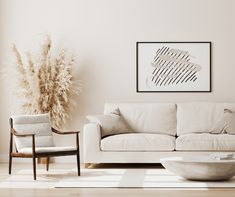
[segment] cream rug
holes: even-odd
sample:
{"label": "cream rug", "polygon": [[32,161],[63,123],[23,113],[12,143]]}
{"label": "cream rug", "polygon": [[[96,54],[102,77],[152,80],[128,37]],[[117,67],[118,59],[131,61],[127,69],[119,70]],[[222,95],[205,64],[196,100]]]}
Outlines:
{"label": "cream rug", "polygon": [[60,169],[52,169],[48,172],[44,169],[37,169],[37,180],[35,181],[33,180],[33,176],[32,169],[23,169],[25,170],[20,170],[16,173],[14,173],[11,175],[5,180],[1,182],[0,183],[0,188],[54,188],[56,183],[58,183],[64,177],[68,174],[70,170]]}
{"label": "cream rug", "polygon": [[213,182],[208,182],[190,181],[177,176],[170,172],[164,169],[83,169],[81,178],[74,176],[74,173],[70,173],[67,175],[54,186],[57,188],[118,188],[222,188],[231,188],[235,187],[235,177],[229,181]]}
{"label": "cream rug", "polygon": [[59,169],[52,169],[48,172],[45,171],[45,169],[37,169],[37,179],[35,182],[33,179],[32,170],[21,170],[19,171],[0,183],[0,188],[235,188],[235,177],[229,181],[215,182],[209,182],[189,181],[175,175],[164,169],[141,169],[137,168],[133,169],[114,169],[108,168],[110,169],[82,169],[80,178],[77,175],[77,170]]}

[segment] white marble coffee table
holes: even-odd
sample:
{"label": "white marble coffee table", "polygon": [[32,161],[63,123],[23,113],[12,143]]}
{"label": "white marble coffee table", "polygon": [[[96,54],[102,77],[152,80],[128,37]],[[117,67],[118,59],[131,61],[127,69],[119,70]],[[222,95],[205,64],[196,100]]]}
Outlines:
{"label": "white marble coffee table", "polygon": [[228,180],[228,179],[232,178],[235,174],[235,158],[228,160],[217,160],[212,158],[211,159],[209,155],[207,156],[203,156],[181,157],[172,157],[164,158],[160,159],[161,164],[168,170],[178,175],[190,180],[216,181]]}

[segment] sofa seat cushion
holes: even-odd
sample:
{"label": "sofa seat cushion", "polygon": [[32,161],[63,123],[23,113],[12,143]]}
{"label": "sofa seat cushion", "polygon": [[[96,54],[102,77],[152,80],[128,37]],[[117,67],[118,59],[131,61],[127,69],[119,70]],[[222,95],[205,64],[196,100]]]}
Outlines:
{"label": "sofa seat cushion", "polygon": [[[71,151],[76,151],[77,149],[76,147],[68,146],[66,147],[35,147],[35,152],[38,153],[56,152]],[[20,153],[29,154],[32,154],[32,148],[23,148],[17,151]]]}
{"label": "sofa seat cushion", "polygon": [[224,134],[212,134],[205,133],[201,134],[186,134],[181,136],[176,139],[176,150],[189,151],[234,151],[235,149],[235,137],[234,135]]}
{"label": "sofa seat cushion", "polygon": [[175,137],[167,135],[157,134],[134,133],[128,133],[130,134],[123,134],[115,135],[103,138],[101,141],[101,150],[104,151],[173,151],[175,148]]}

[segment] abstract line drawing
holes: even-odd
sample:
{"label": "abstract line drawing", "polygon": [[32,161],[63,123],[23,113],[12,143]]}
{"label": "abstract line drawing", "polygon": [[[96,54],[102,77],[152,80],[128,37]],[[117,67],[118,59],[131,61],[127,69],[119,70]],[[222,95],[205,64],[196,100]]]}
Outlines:
{"label": "abstract line drawing", "polygon": [[146,82],[148,86],[152,86],[153,84],[156,86],[168,86],[173,84],[176,85],[182,83],[187,83],[191,82],[193,83],[198,79],[197,74],[202,68],[201,66],[190,61],[190,55],[188,51],[186,51],[178,49],[171,48],[166,46],[162,46],[162,47],[157,49],[156,52],[155,57],[154,55],[153,60],[151,63],[153,70],[149,76],[147,76],[147,78]]}
{"label": "abstract line drawing", "polygon": [[137,92],[211,92],[211,42],[136,42],[136,87]]}

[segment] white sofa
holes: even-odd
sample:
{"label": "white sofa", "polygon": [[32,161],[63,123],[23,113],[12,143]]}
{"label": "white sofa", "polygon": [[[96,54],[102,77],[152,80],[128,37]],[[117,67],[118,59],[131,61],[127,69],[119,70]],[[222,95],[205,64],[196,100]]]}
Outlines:
{"label": "white sofa", "polygon": [[209,103],[193,102],[191,103],[106,103],[104,109],[104,114],[108,114],[116,108],[119,108],[121,115],[133,130],[132,133],[113,135],[107,137],[101,138],[101,134],[100,125],[96,123],[89,123],[84,126],[83,136],[84,150],[84,162],[88,164],[91,163],[160,163],[160,158],[172,156],[201,155],[209,154],[216,151],[221,152],[235,152],[235,135],[223,134],[211,134],[210,130],[221,117],[225,108],[231,109],[235,109],[235,103]]}

